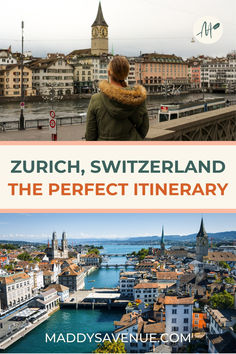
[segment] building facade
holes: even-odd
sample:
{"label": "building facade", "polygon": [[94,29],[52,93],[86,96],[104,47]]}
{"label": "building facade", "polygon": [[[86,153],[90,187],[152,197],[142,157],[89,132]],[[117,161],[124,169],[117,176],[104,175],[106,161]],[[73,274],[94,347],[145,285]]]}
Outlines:
{"label": "building facade", "polygon": [[135,68],[136,78],[136,82],[143,85],[147,89],[148,93],[157,93],[159,92],[168,93],[169,90],[173,90],[175,86],[181,87],[183,89],[189,87],[188,70],[188,64],[180,57],[173,55],[168,55],[153,53],[145,54],[136,59]]}
{"label": "building facade", "polygon": [[159,289],[158,291],[159,285],[156,283],[140,283],[136,285],[133,287],[134,300],[140,300],[148,304],[153,304],[156,300],[159,294]]}
{"label": "building facade", "polygon": [[[0,69],[0,96],[11,97],[17,97],[21,96],[21,69],[20,65],[14,64],[10,64],[4,67],[3,65]],[[27,96],[33,96],[37,93],[36,92],[33,88],[32,79],[32,70],[28,67],[24,66],[23,69],[23,83],[24,95]]]}
{"label": "building facade", "polygon": [[37,95],[49,96],[53,92],[55,96],[71,95],[74,91],[73,77],[73,73],[74,69],[64,58],[52,58],[48,59],[43,59],[32,61],[29,65],[32,71],[32,81],[33,87],[36,91]]}
{"label": "building facade", "polygon": [[[180,339],[183,334],[185,338],[189,335],[192,336],[192,318],[194,299],[193,297],[185,297],[169,296],[165,296],[164,305],[165,303],[165,313],[166,329],[165,331],[168,335],[168,339],[170,339],[173,333],[179,337]],[[183,346],[184,342],[178,341],[175,347]]]}
{"label": "building facade", "polygon": [[1,309],[3,310],[11,308],[19,305],[30,299],[32,296],[32,287],[30,279],[30,276],[23,272],[21,273],[17,273],[13,275],[8,275],[0,277],[0,291]]}
{"label": "building facade", "polygon": [[83,288],[84,286],[84,277],[85,277],[83,269],[77,266],[69,266],[62,271],[59,276],[59,284],[63,285],[69,288],[70,291],[73,292]]}
{"label": "building facade", "polygon": [[13,64],[17,64],[17,60],[13,57],[11,50],[11,47],[7,48],[9,49],[0,49],[0,67],[3,66],[11,65]]}

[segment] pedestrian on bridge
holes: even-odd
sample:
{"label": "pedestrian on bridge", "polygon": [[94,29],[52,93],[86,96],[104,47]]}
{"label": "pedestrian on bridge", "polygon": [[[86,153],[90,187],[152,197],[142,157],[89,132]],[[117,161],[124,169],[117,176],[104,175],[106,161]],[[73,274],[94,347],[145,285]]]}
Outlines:
{"label": "pedestrian on bridge", "polygon": [[125,80],[127,79],[129,72],[129,62],[125,57],[115,56],[108,65],[108,81],[104,80],[99,84],[100,92],[92,96],[88,109],[87,115],[86,134],[86,140],[91,141],[101,140],[112,141],[135,141],[144,139],[149,129],[149,120],[146,105],[146,91],[144,87],[140,85],[132,87],[128,87]]}

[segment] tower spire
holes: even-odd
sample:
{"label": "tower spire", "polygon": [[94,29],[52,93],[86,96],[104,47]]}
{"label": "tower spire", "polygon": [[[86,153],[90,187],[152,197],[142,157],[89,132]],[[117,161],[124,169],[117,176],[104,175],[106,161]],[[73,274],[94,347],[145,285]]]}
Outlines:
{"label": "tower spire", "polygon": [[199,262],[203,262],[203,258],[208,255],[208,247],[209,245],[208,236],[205,229],[203,219],[202,217],[201,221],[200,228],[196,238],[196,258]]}
{"label": "tower spire", "polygon": [[198,233],[197,236],[198,237],[207,237],[207,234],[205,230],[203,218],[202,216],[201,221],[200,228]]}
{"label": "tower spire", "polygon": [[165,248],[164,235],[164,226],[162,226],[162,230],[161,241],[161,253],[163,256],[165,252]]}
{"label": "tower spire", "polygon": [[104,18],[102,10],[101,1],[99,1],[98,12],[97,11],[97,16],[92,26],[92,27],[97,26],[105,26],[109,27],[108,26]]}

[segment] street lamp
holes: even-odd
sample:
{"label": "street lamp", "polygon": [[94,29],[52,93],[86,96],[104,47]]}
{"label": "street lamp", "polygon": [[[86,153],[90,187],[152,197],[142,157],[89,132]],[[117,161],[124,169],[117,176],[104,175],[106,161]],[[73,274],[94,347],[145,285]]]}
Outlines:
{"label": "street lamp", "polygon": [[25,128],[24,119],[24,89],[23,84],[24,80],[23,79],[24,63],[23,59],[24,43],[24,21],[21,22],[22,36],[22,44],[21,61],[21,106],[20,121],[20,125],[19,129],[22,130],[26,129]]}

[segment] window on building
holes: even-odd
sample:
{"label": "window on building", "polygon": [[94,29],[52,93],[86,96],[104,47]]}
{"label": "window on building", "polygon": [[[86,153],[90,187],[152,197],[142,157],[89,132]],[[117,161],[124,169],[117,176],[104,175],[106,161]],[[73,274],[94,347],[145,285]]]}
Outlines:
{"label": "window on building", "polygon": [[188,326],[184,326],[183,330],[184,332],[188,332],[189,329]]}
{"label": "window on building", "polygon": [[177,332],[179,329],[179,327],[172,327],[172,331],[175,332]]}
{"label": "window on building", "polygon": [[189,319],[188,318],[184,318],[184,323],[188,323],[189,321]]}
{"label": "window on building", "polygon": [[177,309],[172,309],[172,314],[177,314]]}

